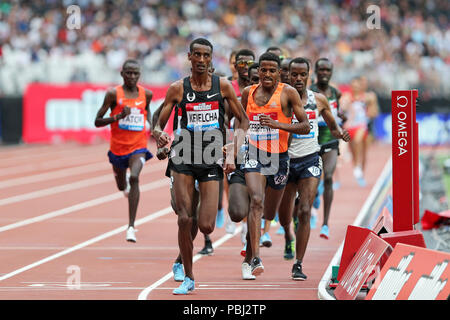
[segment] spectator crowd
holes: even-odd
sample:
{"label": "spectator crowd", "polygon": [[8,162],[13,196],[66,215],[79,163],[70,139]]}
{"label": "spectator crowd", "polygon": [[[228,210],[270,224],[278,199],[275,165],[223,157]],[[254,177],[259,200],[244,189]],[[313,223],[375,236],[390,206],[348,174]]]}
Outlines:
{"label": "spectator crowd", "polygon": [[[278,0],[106,0],[41,0],[25,1],[13,0],[0,3],[0,94],[21,94],[28,83],[33,81],[57,83],[80,81],[111,84],[121,82],[118,71],[127,56],[141,60],[142,70],[141,81],[148,84],[165,84],[184,76],[190,71],[187,59],[188,44],[193,38],[201,36],[208,38],[214,45],[214,68],[221,73],[230,76],[229,59],[232,50],[247,47],[260,54],[270,46],[282,47],[285,56],[295,57],[302,56],[314,61],[320,57],[327,57],[334,62],[334,83],[347,83],[355,76],[363,74],[368,78],[370,88],[380,95],[389,96],[391,90],[416,88],[429,97],[450,96],[450,31],[449,24],[450,2],[446,0],[422,0],[376,1],[379,10],[367,11],[373,1],[361,0]],[[80,28],[70,29],[67,24],[70,14],[67,10],[71,4],[78,5],[80,14]],[[373,24],[379,18],[379,26]]]}

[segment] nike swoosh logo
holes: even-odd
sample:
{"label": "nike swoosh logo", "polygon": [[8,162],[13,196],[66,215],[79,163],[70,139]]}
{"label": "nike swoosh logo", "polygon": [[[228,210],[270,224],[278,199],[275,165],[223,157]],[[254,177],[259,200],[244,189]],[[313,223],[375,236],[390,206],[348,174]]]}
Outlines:
{"label": "nike swoosh logo", "polygon": [[141,102],[135,102],[136,107],[137,106],[143,103],[143,101],[139,101]]}
{"label": "nike swoosh logo", "polygon": [[217,175],[214,175],[208,174],[208,177],[215,177]]}
{"label": "nike swoosh logo", "polygon": [[207,98],[209,99],[219,94],[220,93],[216,93],[212,95],[207,94]]}

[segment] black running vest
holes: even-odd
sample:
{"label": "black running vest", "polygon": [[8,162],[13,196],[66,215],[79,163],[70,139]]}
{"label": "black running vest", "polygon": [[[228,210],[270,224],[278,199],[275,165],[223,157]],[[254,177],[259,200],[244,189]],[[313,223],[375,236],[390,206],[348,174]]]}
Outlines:
{"label": "black running vest", "polygon": [[[181,102],[175,107],[174,128],[174,140],[172,144],[171,159],[178,156],[183,158],[183,163],[188,164],[212,164],[224,157],[221,151],[225,139],[224,116],[225,112],[224,101],[220,91],[220,79],[217,75],[212,75],[212,83],[210,91],[195,91],[191,88],[190,77],[183,78],[183,97]],[[189,158],[185,155],[186,151],[191,152],[191,163],[187,163]]]}

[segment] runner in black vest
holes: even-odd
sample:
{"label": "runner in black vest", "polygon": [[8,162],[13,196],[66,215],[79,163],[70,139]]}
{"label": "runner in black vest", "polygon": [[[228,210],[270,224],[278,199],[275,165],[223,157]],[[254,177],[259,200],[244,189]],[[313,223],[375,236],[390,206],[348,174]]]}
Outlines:
{"label": "runner in black vest", "polygon": [[[180,127],[174,128],[176,134],[170,153],[169,167],[173,178],[173,187],[178,215],[178,242],[186,276],[181,286],[173,291],[174,294],[187,294],[194,290],[193,260],[193,241],[191,235],[191,230],[193,219],[192,203],[194,191],[194,181],[199,180],[200,204],[198,210],[198,224],[200,231],[209,235],[214,229],[218,201],[219,185],[219,180],[223,178],[222,168],[216,162],[223,157],[221,150],[223,145],[224,113],[223,99],[227,102],[232,113],[240,122],[240,133],[236,148],[242,144],[248,125],[248,119],[242,106],[239,102],[232,86],[226,78],[219,78],[209,73],[208,69],[212,59],[213,48],[210,42],[202,37],[191,42],[188,57],[192,67],[192,76],[177,81],[170,85],[168,90],[156,125],[153,132],[159,148],[166,146],[170,141],[169,135],[162,130],[165,126],[175,104],[181,109]],[[232,153],[232,159],[225,162],[225,174],[235,169],[234,157]]]}

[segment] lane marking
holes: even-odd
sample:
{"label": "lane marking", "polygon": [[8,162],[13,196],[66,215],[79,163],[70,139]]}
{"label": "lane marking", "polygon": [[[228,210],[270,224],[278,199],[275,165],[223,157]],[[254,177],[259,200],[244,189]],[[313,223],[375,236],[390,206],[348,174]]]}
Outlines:
{"label": "lane marking", "polygon": [[[86,179],[75,182],[39,190],[13,196],[6,198],[0,199],[0,206],[7,205],[15,203],[38,198],[79,189],[100,184],[111,181],[114,181],[114,177],[112,173],[104,175],[98,177]],[[163,168],[157,167],[151,167],[150,169],[142,172],[141,176],[153,172],[159,171]]]}
{"label": "lane marking", "polygon": [[[97,163],[78,166],[69,168],[59,169],[55,171],[42,173],[23,177],[17,178],[13,178],[8,180],[4,180],[0,182],[0,189],[9,188],[13,186],[17,186],[27,184],[43,181],[48,181],[54,179],[61,178],[78,174],[88,173],[103,170],[111,169],[111,164],[104,162],[100,162],[102,163]],[[150,171],[149,172],[153,172],[155,167],[159,169],[163,169],[166,165],[163,166],[159,163],[155,164],[151,164]],[[149,171],[144,169],[143,169],[142,174]]]}
{"label": "lane marking", "polygon": [[[118,234],[126,231],[129,225],[124,225],[120,227],[105,233],[69,248],[28,265],[4,275],[0,276],[0,281],[3,281],[7,279],[29,270],[46,263],[78,250]],[[162,209],[147,216],[142,218],[135,221],[135,226],[137,226],[156,219],[163,216],[173,212],[172,207],[167,207]]]}
{"label": "lane marking", "polygon": [[[147,300],[147,296],[155,289],[173,277],[173,272],[171,271],[161,278],[146,288],[139,294],[138,299],[139,300]],[[232,234],[227,234],[223,236],[212,244],[214,249],[217,248],[227,241],[232,238],[241,231],[242,227],[240,224],[235,230],[236,231]],[[203,257],[203,255],[197,254],[193,257],[193,263],[194,263]]]}
{"label": "lane marking", "polygon": [[[4,226],[0,227],[0,233],[6,231],[27,225],[63,215],[98,205],[118,199],[123,198],[123,193],[119,191],[108,195],[91,200],[80,203],[61,209],[50,212],[42,215],[27,219],[23,220]],[[140,193],[151,190],[156,189],[169,184],[168,178],[165,178],[140,186]]]}

